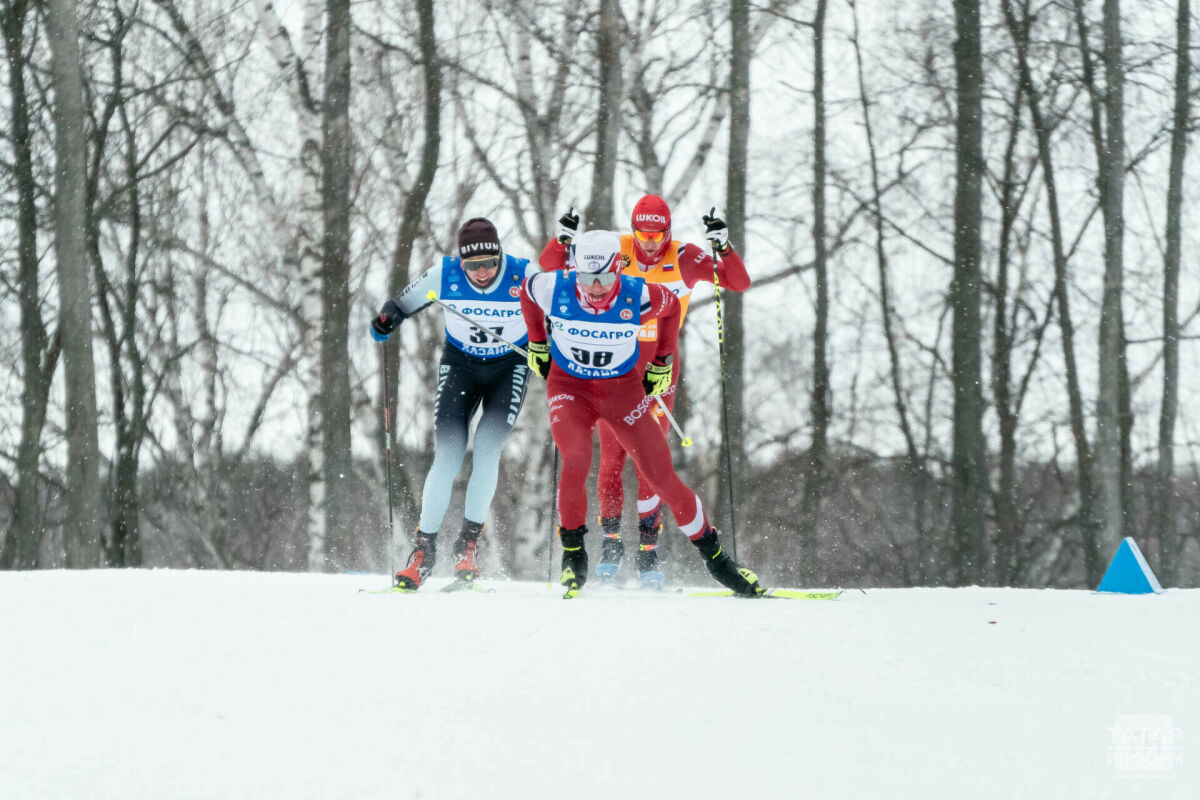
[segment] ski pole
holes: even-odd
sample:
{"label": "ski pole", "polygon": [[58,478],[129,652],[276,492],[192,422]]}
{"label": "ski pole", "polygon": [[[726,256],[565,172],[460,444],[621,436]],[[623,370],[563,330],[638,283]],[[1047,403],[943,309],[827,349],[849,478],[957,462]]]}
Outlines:
{"label": "ski pole", "polygon": [[559,451],[556,444],[552,442],[553,452],[552,481],[552,495],[550,507],[550,527],[547,548],[547,589],[552,585],[553,544],[555,536],[555,518],[557,510],[557,500],[559,465]]}
{"label": "ski pole", "polygon": [[388,520],[389,534],[388,557],[389,569],[394,572],[394,506],[392,493],[391,458],[391,449],[389,383],[387,360],[386,342],[381,342],[381,356],[383,367],[383,413],[385,444],[385,455],[388,508]]}
{"label": "ski pole", "polygon": [[681,440],[681,446],[686,448],[692,446],[693,442],[682,430],[669,410],[664,401],[661,395],[655,395],[661,413],[665,415],[674,430]]}
{"label": "ski pole", "polygon": [[[726,368],[722,306],[721,307],[718,262],[718,253],[715,242],[710,242],[711,252],[714,268],[714,294],[718,339],[723,437],[723,448],[726,464],[731,534],[731,554],[736,560],[736,518],[733,467],[732,462],[728,420],[728,403],[726,387]],[[715,217],[715,205],[709,215]]]}
{"label": "ski pole", "polygon": [[[474,327],[479,328],[476,322],[454,308],[439,299],[434,291],[430,290],[426,294],[427,299],[447,310],[469,323]],[[491,330],[482,327],[481,331],[487,335],[501,342],[519,354],[528,357],[527,351],[523,348],[513,343]]]}

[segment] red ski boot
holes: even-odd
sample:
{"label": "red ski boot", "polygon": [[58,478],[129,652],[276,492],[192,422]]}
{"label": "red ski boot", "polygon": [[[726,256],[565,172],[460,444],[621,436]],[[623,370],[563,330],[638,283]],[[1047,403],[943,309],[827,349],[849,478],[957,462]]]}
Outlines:
{"label": "red ski boot", "polygon": [[455,564],[454,569],[456,578],[463,580],[473,580],[478,578],[479,572],[476,561],[479,543],[485,524],[464,520],[461,533],[454,546]]}
{"label": "red ski boot", "polygon": [[430,573],[436,561],[436,534],[426,534],[417,530],[416,545],[409,557],[406,567],[394,575],[394,587],[411,591],[418,589],[423,581]]}

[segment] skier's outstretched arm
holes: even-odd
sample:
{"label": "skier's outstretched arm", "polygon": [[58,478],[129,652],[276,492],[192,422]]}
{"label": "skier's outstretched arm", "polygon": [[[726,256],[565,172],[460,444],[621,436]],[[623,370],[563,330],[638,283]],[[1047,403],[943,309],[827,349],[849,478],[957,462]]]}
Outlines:
{"label": "skier's outstretched arm", "polygon": [[424,273],[395,296],[384,303],[380,311],[372,321],[372,336],[378,341],[386,341],[392,332],[405,320],[431,304],[426,295],[431,291],[437,292],[441,288],[442,266],[438,264]]}
{"label": "skier's outstretched arm", "polygon": [[[736,292],[742,292],[750,287],[751,281],[744,263],[729,242],[728,227],[722,219],[716,216],[704,215],[703,220],[706,226],[706,238],[721,257],[715,264],[715,276],[721,287]],[[714,260],[709,251],[691,243],[681,246],[679,253],[679,263],[682,277],[689,288],[700,282],[714,283]]]}
{"label": "skier's outstretched arm", "polygon": [[[682,278],[689,287],[693,287],[698,283],[714,283],[714,263],[710,254],[695,244],[687,243],[680,247],[679,260]],[[721,288],[736,292],[743,292],[751,286],[751,280],[744,263],[733,247],[729,246],[716,264],[715,272]]]}
{"label": "skier's outstretched arm", "polygon": [[563,270],[567,268],[567,256],[569,245],[563,243],[556,239],[552,239],[546,244],[539,257],[538,264],[546,271]]}
{"label": "skier's outstretched arm", "polygon": [[539,257],[539,264],[543,269],[552,271],[567,269],[568,251],[571,243],[578,232],[580,217],[572,207],[559,218],[556,230],[556,238],[547,243]]}

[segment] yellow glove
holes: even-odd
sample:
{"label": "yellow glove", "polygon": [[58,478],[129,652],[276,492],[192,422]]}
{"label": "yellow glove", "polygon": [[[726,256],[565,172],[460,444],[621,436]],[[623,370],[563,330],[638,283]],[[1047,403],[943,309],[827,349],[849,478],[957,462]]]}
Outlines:
{"label": "yellow glove", "polygon": [[551,361],[551,350],[550,346],[547,342],[537,343],[530,341],[527,345],[527,362],[529,369],[544,378],[548,377]]}
{"label": "yellow glove", "polygon": [[666,394],[671,385],[673,370],[673,357],[668,355],[661,364],[657,358],[647,365],[643,383],[646,395],[651,396]]}

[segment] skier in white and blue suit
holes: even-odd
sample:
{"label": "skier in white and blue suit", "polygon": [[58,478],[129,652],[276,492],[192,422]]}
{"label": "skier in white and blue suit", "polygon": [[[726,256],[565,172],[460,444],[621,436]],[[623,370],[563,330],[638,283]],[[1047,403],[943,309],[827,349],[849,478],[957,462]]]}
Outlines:
{"label": "skier in white and blue suit", "polygon": [[435,564],[437,538],[467,446],[469,423],[477,408],[483,409],[475,431],[473,465],[466,493],[463,528],[454,548],[456,577],[472,580],[479,574],[476,559],[478,543],[496,487],[502,447],[520,412],[527,387],[528,370],[524,357],[490,334],[494,333],[522,347],[528,338],[520,303],[520,288],[526,277],[540,271],[530,261],[503,253],[495,226],[486,218],[472,218],[459,228],[459,256],[448,256],[387,302],[372,322],[372,337],[384,342],[402,321],[431,304],[426,295],[432,290],[440,300],[475,321],[474,325],[448,311],[444,311],[446,343],[441,355],[435,404],[435,455],[423,488],[421,514],[414,548],[405,568],[395,574],[395,586],[411,590],[418,589]]}

